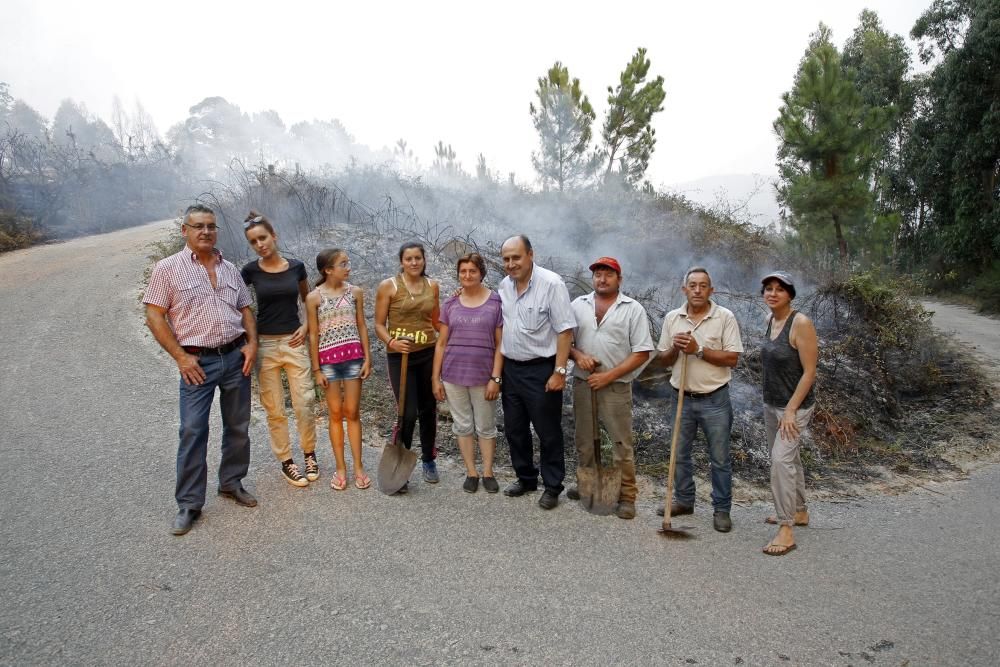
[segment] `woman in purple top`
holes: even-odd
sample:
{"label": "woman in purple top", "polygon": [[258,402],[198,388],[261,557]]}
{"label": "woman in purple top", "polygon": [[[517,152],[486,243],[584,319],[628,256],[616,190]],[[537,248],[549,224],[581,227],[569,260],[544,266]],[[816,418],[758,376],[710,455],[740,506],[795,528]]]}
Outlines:
{"label": "woman in purple top", "polygon": [[433,391],[438,400],[447,400],[453,419],[452,429],[458,440],[460,450],[467,469],[467,475],[462,489],[473,494],[478,488],[480,477],[476,467],[474,434],[478,435],[483,465],[482,484],[488,493],[497,493],[499,487],[493,473],[493,463],[497,436],[495,402],[499,395],[503,362],[500,346],[503,319],[500,296],[481,284],[486,275],[486,263],[478,253],[470,253],[457,260],[457,272],[462,291],[444,303],[441,309],[440,326],[433,362]]}

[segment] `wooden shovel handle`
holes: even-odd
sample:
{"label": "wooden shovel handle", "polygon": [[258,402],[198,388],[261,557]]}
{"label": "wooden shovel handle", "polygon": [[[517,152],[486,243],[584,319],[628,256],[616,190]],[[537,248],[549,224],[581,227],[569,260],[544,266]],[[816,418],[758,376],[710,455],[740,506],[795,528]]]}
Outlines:
{"label": "wooden shovel handle", "polygon": [[598,401],[597,390],[591,389],[592,415],[592,433],[594,452],[595,467],[600,468],[602,463],[601,458],[601,440],[598,413]]}
{"label": "wooden shovel handle", "polygon": [[665,529],[670,527],[673,484],[675,468],[676,449],[679,437],[681,416],[682,412],[685,392],[688,354],[682,352],[680,383],[672,434],[669,460],[663,525]]}

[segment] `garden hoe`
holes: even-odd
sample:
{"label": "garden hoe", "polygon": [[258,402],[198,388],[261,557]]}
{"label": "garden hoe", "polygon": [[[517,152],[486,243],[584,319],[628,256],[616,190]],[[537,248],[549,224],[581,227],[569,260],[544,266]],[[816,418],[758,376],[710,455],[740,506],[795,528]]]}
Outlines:
{"label": "garden hoe", "polygon": [[601,436],[598,418],[598,403],[596,390],[591,390],[594,467],[577,468],[578,489],[580,496],[580,504],[590,513],[603,516],[611,515],[616,509],[619,497],[621,481],[621,468],[617,465],[608,467],[602,465],[601,454]]}
{"label": "garden hoe", "polygon": [[669,538],[689,538],[693,536],[688,532],[691,528],[687,526],[671,526],[671,512],[676,450],[679,437],[681,417],[685,391],[688,354],[682,352],[681,376],[671,442],[668,470],[663,523],[658,532],[662,535]]}
{"label": "garden hoe", "polygon": [[403,425],[405,410],[408,362],[408,352],[402,353],[396,425],[394,425],[391,443],[384,448],[378,465],[377,474],[378,487],[381,492],[387,495],[391,495],[399,491],[407,482],[416,464],[417,457],[416,453],[402,446],[399,441],[399,435]]}

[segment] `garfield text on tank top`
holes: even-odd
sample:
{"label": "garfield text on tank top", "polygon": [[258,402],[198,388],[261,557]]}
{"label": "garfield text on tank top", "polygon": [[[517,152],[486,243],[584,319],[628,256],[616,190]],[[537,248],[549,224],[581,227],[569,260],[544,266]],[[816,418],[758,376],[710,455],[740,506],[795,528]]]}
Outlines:
{"label": "garfield text on tank top", "polygon": [[433,326],[431,316],[437,303],[431,283],[425,276],[423,290],[418,294],[410,294],[400,274],[393,277],[395,285],[395,292],[390,298],[387,323],[390,336],[394,338],[410,337],[413,342],[411,353],[432,346],[436,343],[436,331]]}

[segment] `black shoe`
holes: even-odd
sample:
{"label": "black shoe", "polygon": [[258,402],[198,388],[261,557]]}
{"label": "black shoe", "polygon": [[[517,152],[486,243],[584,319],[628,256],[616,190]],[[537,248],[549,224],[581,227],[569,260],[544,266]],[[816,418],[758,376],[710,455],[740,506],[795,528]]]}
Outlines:
{"label": "black shoe", "polygon": [[533,492],[537,490],[537,482],[534,484],[530,484],[521,479],[518,479],[507,486],[504,490],[504,495],[511,497],[518,497],[530,492]]}
{"label": "black shoe", "polygon": [[287,481],[294,486],[299,487],[306,487],[309,483],[306,477],[301,474],[297,465],[290,459],[289,460],[281,463],[282,474]]}
{"label": "black shoe", "polygon": [[230,498],[239,504],[246,507],[255,507],[258,503],[255,497],[245,490],[242,486],[239,486],[234,489],[218,489],[218,495]]}
{"label": "black shoe", "polygon": [[549,510],[554,508],[558,505],[559,499],[559,493],[548,489],[546,489],[543,493],[538,502],[538,504],[542,509]]}
{"label": "black shoe", "polygon": [[320,475],[317,458],[314,451],[309,453],[305,453],[304,459],[305,477],[308,482],[313,482],[319,479]]}
{"label": "black shoe", "polygon": [[474,493],[477,491],[479,484],[479,476],[467,476],[463,484],[463,490],[468,493]]}
{"label": "black shoe", "polygon": [[173,535],[183,535],[190,531],[194,522],[201,516],[201,510],[189,508],[181,508],[174,520],[171,531]]}
{"label": "black shoe", "polygon": [[732,527],[732,521],[728,512],[716,511],[713,517],[713,526],[716,531],[726,533],[731,531]]}
{"label": "black shoe", "polygon": [[573,500],[579,500],[581,496],[578,489],[578,486],[574,485],[567,490],[566,494],[568,499]]}
{"label": "black shoe", "polygon": [[[693,506],[689,506],[681,505],[674,501],[671,506],[671,517],[683,515],[692,514],[694,510]],[[665,510],[665,503],[661,503],[656,510],[656,514],[659,516],[664,516]]]}
{"label": "black shoe", "polygon": [[499,486],[495,478],[496,477],[482,477],[481,480],[484,489],[487,493],[494,494],[499,491]]}
{"label": "black shoe", "polygon": [[396,491],[394,495],[404,495],[408,493],[408,482],[406,482],[401,488]]}

